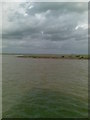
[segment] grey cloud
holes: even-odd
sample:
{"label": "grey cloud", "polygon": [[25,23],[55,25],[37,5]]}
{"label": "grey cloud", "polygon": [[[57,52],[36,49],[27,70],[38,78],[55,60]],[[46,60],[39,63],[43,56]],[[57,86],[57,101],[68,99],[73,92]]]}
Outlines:
{"label": "grey cloud", "polygon": [[[3,41],[9,41],[7,42],[3,42],[3,46],[5,44],[8,46],[4,50],[12,48],[13,45],[13,51],[15,51],[15,48],[19,50],[18,51],[23,48],[23,50],[20,50],[23,52],[24,50],[29,52],[29,50],[33,51],[33,52],[42,50],[43,51],[45,52],[46,51],[50,52],[52,49],[52,52],[61,52],[59,51],[65,52],[64,48],[65,49],[68,49],[69,52],[72,51],[76,50],[75,51],[77,52],[77,47],[78,48],[80,47],[80,41],[86,41],[87,39],[87,35],[88,33],[87,28],[84,28],[83,24],[87,24],[87,3],[31,3],[33,4],[25,3],[15,3],[20,5],[19,6],[17,9],[10,11],[8,11],[8,15],[6,15],[6,17],[3,21]],[[76,47],[74,47],[74,44],[68,44],[67,41],[69,42],[76,41],[75,44]],[[85,51],[86,53],[86,49],[87,48],[83,47],[82,48],[78,50],[78,52],[81,52],[81,50],[85,49],[84,53]],[[30,8],[30,5],[34,7]],[[13,43],[12,44],[8,44],[11,42]],[[24,42],[19,42],[21,41],[26,41]],[[74,49],[74,50],[72,49],[72,45]],[[13,41],[17,41],[16,42],[12,42]],[[74,28],[78,27],[77,28],[77,29]],[[66,40],[66,45],[65,43]],[[8,24],[8,28],[7,26]],[[81,24],[81,28],[80,26]],[[77,42],[77,46],[76,44]]]}
{"label": "grey cloud", "polygon": [[37,3],[33,4],[35,6],[33,10],[32,8],[32,12],[30,9],[29,11],[27,6],[27,11],[28,13],[31,12],[29,13],[40,12],[38,13],[43,12],[44,12],[48,10],[58,11],[61,12],[59,11],[64,12],[80,12],[81,13],[87,11],[86,9],[88,6],[88,4],[86,3],[82,4],[81,2],[72,3],[72,2],[67,3],[69,2],[56,2],[58,3],[52,2],[46,2],[42,3],[39,3],[35,4]]}

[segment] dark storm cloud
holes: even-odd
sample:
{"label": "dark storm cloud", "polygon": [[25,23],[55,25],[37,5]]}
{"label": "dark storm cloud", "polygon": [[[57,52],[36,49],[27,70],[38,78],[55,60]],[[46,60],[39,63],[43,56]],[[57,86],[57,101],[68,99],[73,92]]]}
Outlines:
{"label": "dark storm cloud", "polygon": [[[50,10],[57,11],[58,14],[58,11],[61,12],[59,11],[64,12],[77,12],[81,13],[86,11],[87,4],[83,4],[79,3],[80,2],[73,4],[75,3],[69,2],[70,3],[66,2],[62,3],[64,2],[56,2],[58,3],[52,2],[45,2],[47,3],[43,2],[45,3],[36,3],[38,4],[34,3],[33,4],[35,8],[31,11],[30,9],[29,11],[27,7],[27,12],[29,13],[33,13],[34,14],[36,12],[40,12],[38,13],[43,12],[44,12],[48,10],[49,9]],[[20,5],[24,7],[25,7],[25,4]]]}
{"label": "dark storm cloud", "polygon": [[[13,51],[14,50],[15,52],[15,46],[18,52],[20,50],[20,46],[24,51],[24,47],[26,48],[25,50],[29,52],[29,51],[33,49],[33,52],[38,50],[39,51],[41,50],[45,52],[44,49],[47,49],[47,51],[57,52],[61,51],[65,52],[65,47],[70,52],[74,51],[78,48],[79,48],[78,52],[81,52],[83,48],[87,53],[86,43],[85,46],[86,47],[81,47],[79,42],[77,41],[86,41],[87,44],[87,33],[88,35],[87,26],[87,17],[88,13],[87,12],[88,4],[86,3],[50,3],[46,2],[48,3],[16,3],[16,5],[10,4],[12,5],[7,5],[9,9],[5,12],[4,8],[3,10],[4,14],[3,25],[3,45],[6,45],[7,47],[5,50],[9,48],[9,52],[10,51],[10,47],[14,47]],[[71,44],[72,41],[76,41],[78,42],[74,42]],[[67,41],[70,43],[69,45],[67,42]],[[76,47],[71,47],[75,45]],[[66,40],[66,44],[65,42]]]}

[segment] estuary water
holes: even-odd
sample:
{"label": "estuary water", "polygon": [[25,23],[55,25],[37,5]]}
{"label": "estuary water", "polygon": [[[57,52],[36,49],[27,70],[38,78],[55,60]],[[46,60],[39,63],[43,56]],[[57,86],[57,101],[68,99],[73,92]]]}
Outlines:
{"label": "estuary water", "polygon": [[3,113],[3,118],[87,118],[88,116],[88,60],[80,60],[52,59],[22,58],[18,58],[17,56],[13,55],[3,55],[2,62],[3,60],[2,67],[2,81],[3,79],[2,85],[2,89],[3,93],[2,97],[3,107],[2,111]]}

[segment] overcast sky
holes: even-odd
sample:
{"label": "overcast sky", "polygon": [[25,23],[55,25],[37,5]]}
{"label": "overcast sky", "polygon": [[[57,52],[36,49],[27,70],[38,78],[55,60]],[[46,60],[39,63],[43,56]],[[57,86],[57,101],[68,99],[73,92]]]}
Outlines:
{"label": "overcast sky", "polygon": [[26,2],[22,3],[16,3],[12,2],[14,3],[3,3],[3,47],[3,52],[14,53],[46,53],[51,54],[49,53],[56,54],[83,54],[88,53],[88,3],[78,2],[73,3],[65,2],[56,2],[58,3],[49,2],[43,3],[45,2],[39,3],[41,2],[35,3]]}

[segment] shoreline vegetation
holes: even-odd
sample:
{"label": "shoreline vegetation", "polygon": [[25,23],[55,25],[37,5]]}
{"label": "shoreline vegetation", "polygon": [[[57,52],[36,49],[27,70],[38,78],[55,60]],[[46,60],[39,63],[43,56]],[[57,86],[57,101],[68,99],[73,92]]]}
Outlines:
{"label": "shoreline vegetation", "polygon": [[50,59],[88,59],[90,58],[86,55],[19,55],[16,57],[25,58],[37,58]]}
{"label": "shoreline vegetation", "polygon": [[66,54],[68,55],[62,54],[15,54],[11,53],[13,54],[6,53],[1,54],[4,55],[14,55],[19,58],[36,58],[49,59],[87,59],[85,60],[90,59],[90,55],[80,55],[70,54],[72,55]]}

